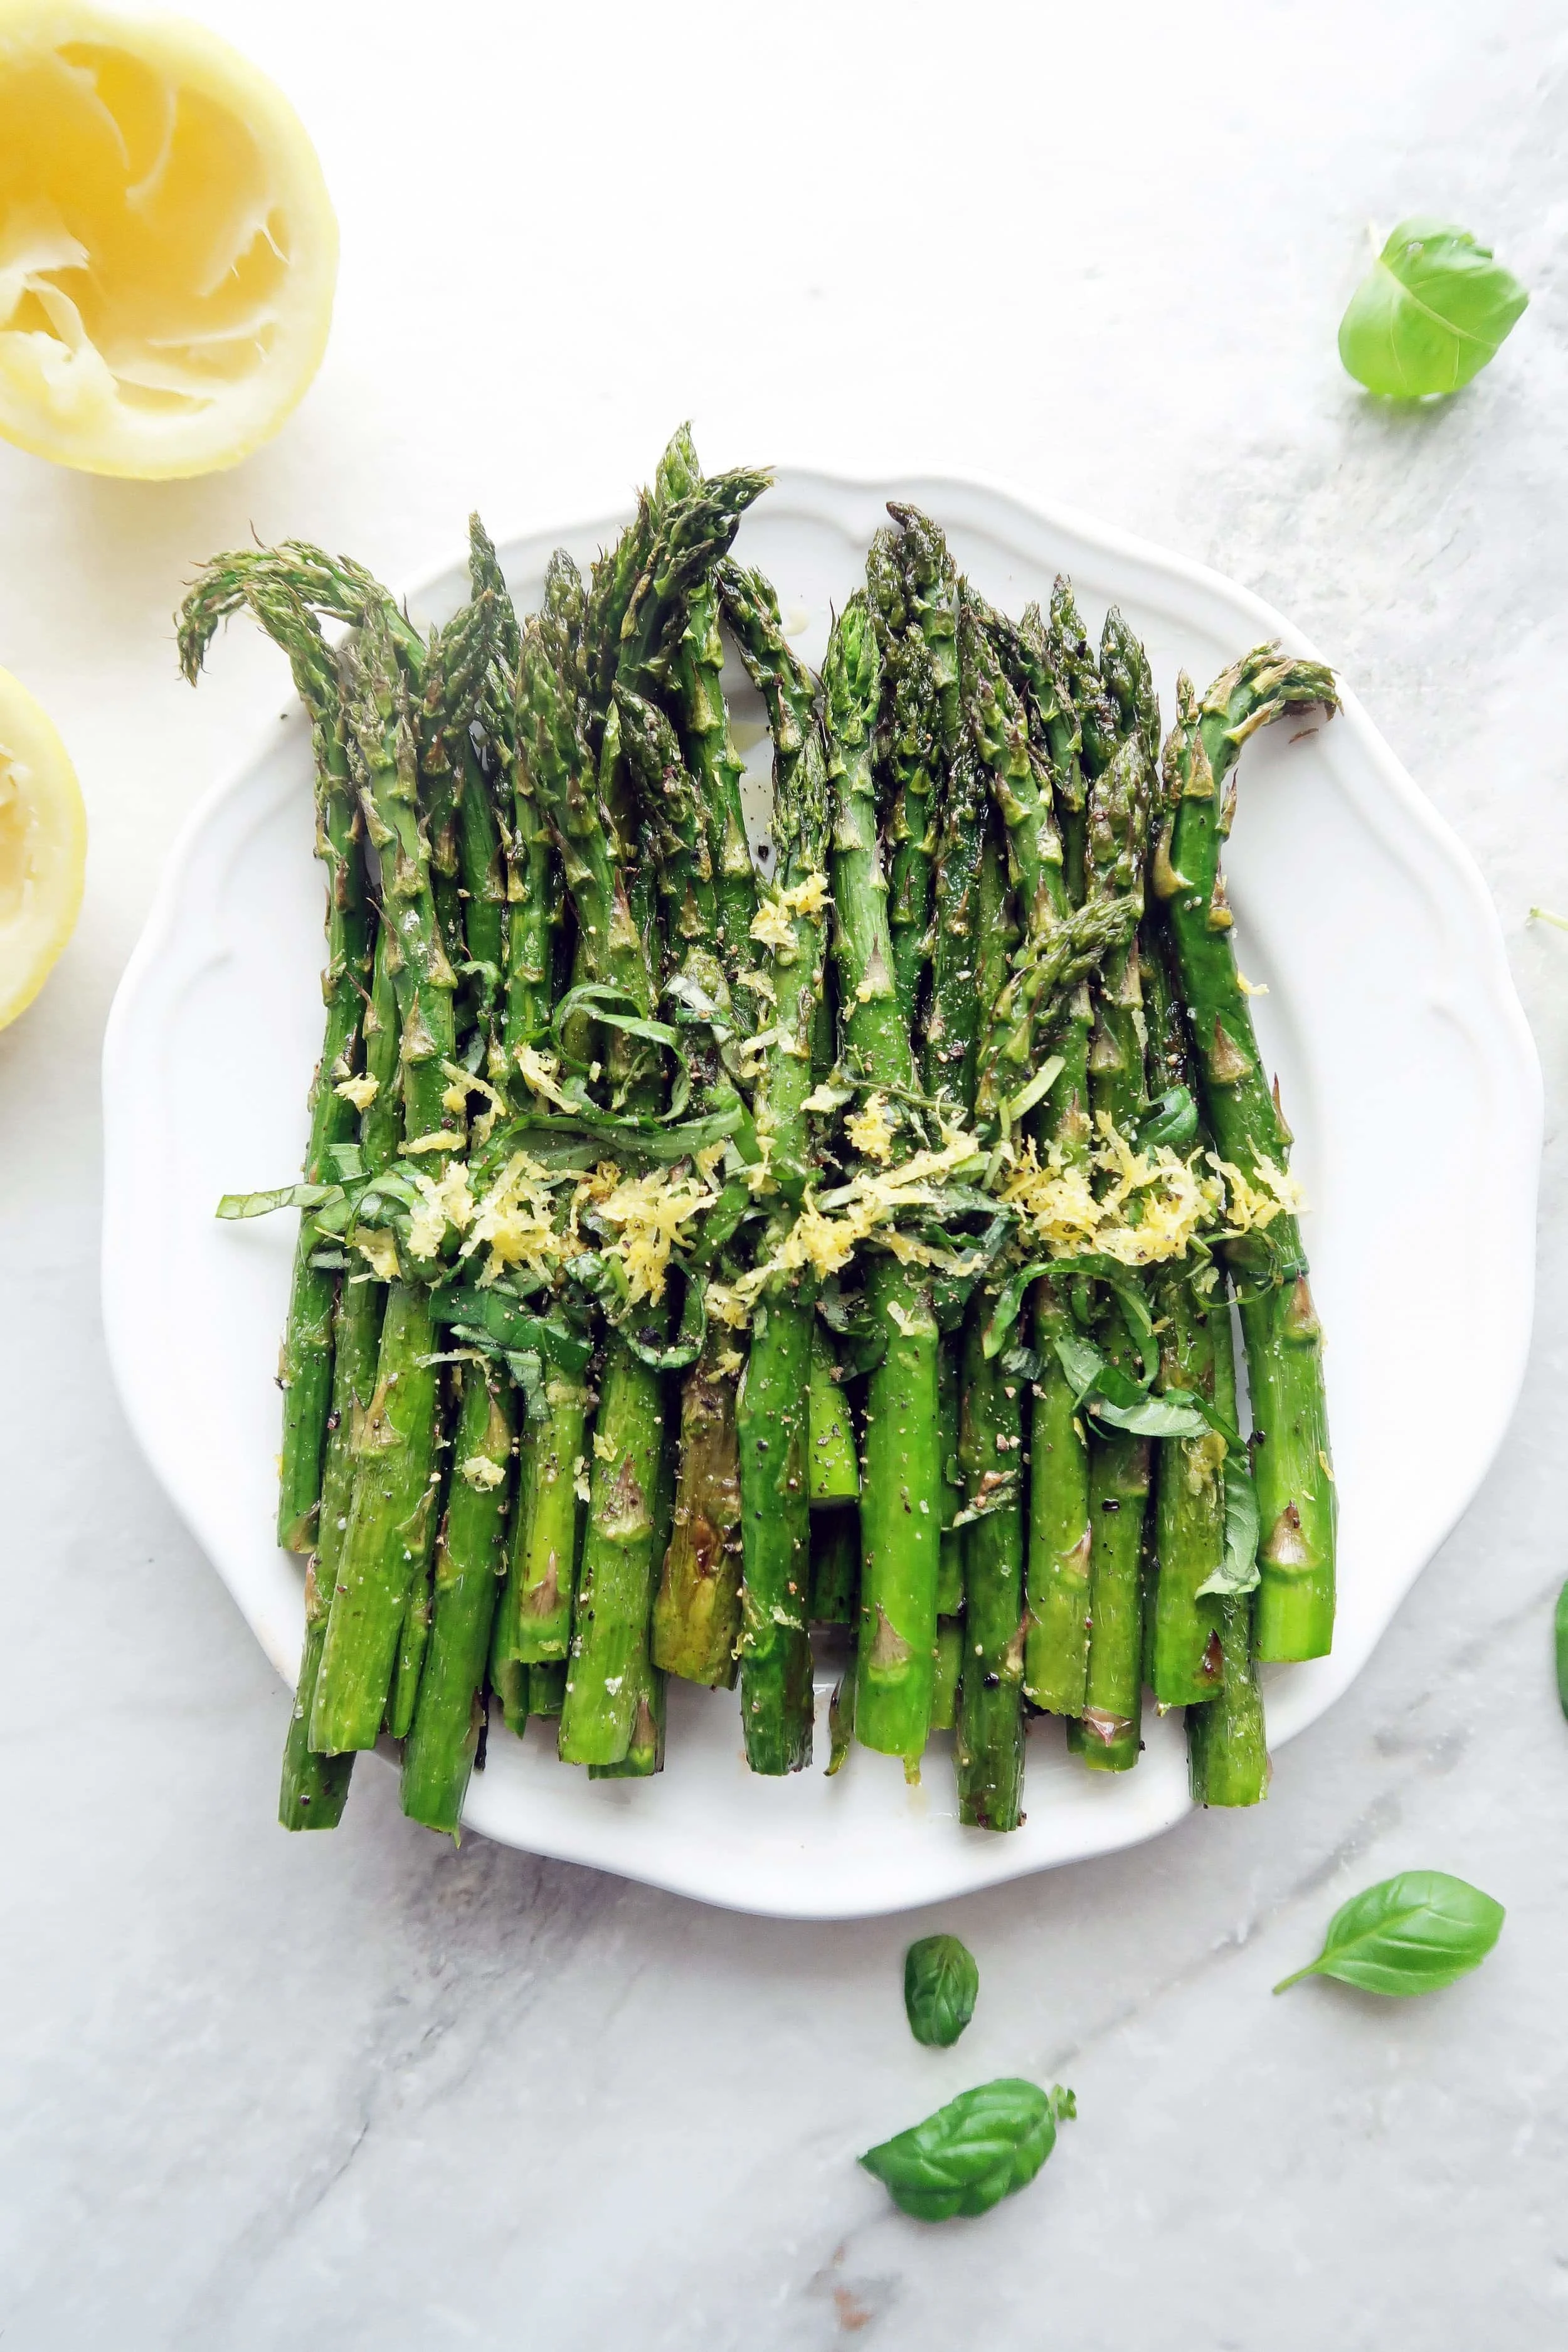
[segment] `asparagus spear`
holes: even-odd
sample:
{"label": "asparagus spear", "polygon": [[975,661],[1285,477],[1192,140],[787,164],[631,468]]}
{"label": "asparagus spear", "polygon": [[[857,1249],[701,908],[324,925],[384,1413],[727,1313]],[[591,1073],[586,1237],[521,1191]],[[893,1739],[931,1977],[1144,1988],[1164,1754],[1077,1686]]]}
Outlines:
{"label": "asparagus spear", "polygon": [[[515,1432],[513,1402],[479,1366],[469,1365],[461,1377],[455,1457],[448,1471],[446,1517],[428,1594],[416,1591],[405,1622],[390,1714],[391,1728],[409,1730],[404,1773],[404,1806],[415,1817],[455,1833],[483,1718],[482,1687],[488,1658],[500,1650],[502,1677],[514,1717],[521,1697],[514,1672],[518,1643],[503,1636],[492,1650],[494,1622],[508,1563],[503,1549]],[[474,987],[468,1012],[470,1060],[484,1053],[494,1076],[505,1076],[510,1046],[502,992],[508,897],[501,872],[500,817],[492,798],[509,765],[515,771],[514,714],[499,678],[519,646],[516,619],[490,543],[475,516],[470,519],[471,604],[452,625],[429,675],[442,679],[439,699],[427,692],[426,706],[445,736],[458,783],[455,825],[457,871],[461,880],[459,956]],[[483,709],[489,766],[480,762],[472,722]],[[530,1496],[522,1492],[515,1517],[526,1526]],[[417,1635],[427,1627],[428,1654]]]}
{"label": "asparagus spear", "polygon": [[942,1523],[939,1557],[938,1607],[939,1620],[957,1619],[963,1608],[963,1529],[957,1523],[963,1506],[965,1477],[959,1457],[962,1379],[958,1348],[951,1335],[944,1335],[939,1363],[939,1443],[942,1466]]}
{"label": "asparagus spear", "polygon": [[930,949],[929,934],[933,845],[931,832],[932,801],[940,759],[938,737],[941,720],[935,670],[921,620],[911,608],[898,535],[884,528],[875,535],[867,562],[867,582],[883,662],[882,711],[878,747],[887,811],[883,829],[889,851],[889,918],[895,985],[900,1013],[912,1033]]}
{"label": "asparagus spear", "polygon": [[[1223,1666],[1219,1688],[1212,1697],[1185,1710],[1191,1782],[1194,1801],[1207,1806],[1240,1807],[1259,1803],[1267,1795],[1270,1767],[1267,1748],[1265,1710],[1252,1644],[1253,1592],[1226,1597],[1221,1603],[1220,1630]],[[1229,1308],[1221,1289],[1216,1293],[1214,1312],[1216,1334],[1215,1394],[1215,1410],[1234,1427],[1237,1420],[1234,1355],[1230,1339]]]}
{"label": "asparagus spear", "polygon": [[[614,1764],[589,1766],[590,1778],[645,1778],[663,1771],[665,1751],[667,1675],[650,1658],[646,1644],[635,1667],[637,1686],[636,1710],[625,1755]],[[653,1515],[653,1546],[656,1559],[663,1551],[669,1538],[673,1484],[670,1453],[667,1446],[661,1454]]]}
{"label": "asparagus spear", "polygon": [[[659,1667],[711,1687],[733,1683],[741,1616],[741,1516],[734,1383],[724,1365],[733,1345],[723,1325],[710,1324],[699,1359],[687,1376],[681,1398],[681,1444],[671,1538],[663,1558],[652,1621],[652,1656]],[[666,918],[667,971],[664,992],[693,1024],[704,1012],[714,1017],[704,1043],[700,1026],[688,1026],[698,1114],[740,1104],[716,1042],[730,1020],[721,900],[715,885],[700,782],[686,767],[672,725],[654,705],[626,688],[617,688],[625,750],[648,816]]]}
{"label": "asparagus spear", "polygon": [[[401,1278],[391,1286],[382,1335],[375,1395],[356,1433],[354,1488],[311,1713],[310,1745],[326,1754],[373,1747],[384,1713],[410,1594],[433,1536],[436,1425],[435,1336],[424,1286]],[[370,837],[381,854],[384,910],[401,1032],[399,1055],[407,1143],[429,1171],[461,1140],[445,1100],[455,1042],[454,975],[443,945],[430,875],[428,840],[419,803],[407,684],[397,662],[395,635],[384,614],[373,610],[341,657],[353,741]]]}
{"label": "asparagus spear", "polygon": [[679,1488],[671,1535],[653,1605],[651,1654],[657,1666],[709,1687],[733,1685],[742,1618],[739,1567],[741,1505],[733,1376],[720,1366],[725,1343],[713,1328],[682,1391]]}
{"label": "asparagus spear", "polygon": [[750,931],[757,903],[756,880],[741,800],[742,762],[735,751],[721,683],[722,652],[717,587],[710,581],[697,588],[689,604],[686,625],[675,647],[671,664],[671,688],[680,716],[683,744],[705,818],[716,901],[718,936],[728,978],[734,984],[752,963]]}
{"label": "asparagus spear", "polygon": [[810,1622],[818,1624],[853,1625],[858,1622],[859,1575],[860,1537],[858,1511],[854,1506],[843,1506],[813,1511],[810,1521]]}
{"label": "asparagus spear", "polygon": [[[742,1715],[749,1763],[754,1770],[775,1775],[800,1769],[810,1760],[813,1727],[812,1659],[807,1628],[810,1604],[810,1502],[807,1464],[808,1393],[816,1307],[805,1277],[774,1277],[753,1306],[750,1350],[737,1402],[742,1539]],[[752,926],[769,946],[772,1034],[757,1092],[756,1120],[784,1207],[801,1197],[812,1160],[809,1114],[816,1008],[822,993],[830,805],[826,747],[814,716],[815,682],[785,644],[772,592],[733,565],[721,583],[743,655],[769,701],[774,744],[775,877]],[[782,1221],[773,1219],[763,1245],[770,1248]]]}
{"label": "asparagus spear", "polygon": [[[1213,1428],[1197,1436],[1163,1438],[1159,1443],[1155,1517],[1156,1577],[1152,1614],[1149,1680],[1160,1706],[1194,1705],[1212,1699],[1224,1677],[1221,1596],[1204,1590],[1222,1566],[1226,1554],[1225,1439]],[[1217,1280],[1205,1298],[1194,1289],[1192,1265],[1178,1263],[1159,1269],[1153,1286],[1161,1352],[1160,1384],[1215,1402],[1220,1390],[1234,1393],[1228,1296]],[[1164,940],[1157,935],[1146,940],[1150,1059],[1156,1087],[1192,1093],[1195,1081]]]}
{"label": "asparagus spear", "polygon": [[258,590],[268,583],[280,585],[312,612],[359,627],[374,612],[380,625],[392,633],[402,663],[412,677],[421,673],[426,651],[423,639],[386,589],[365,568],[347,557],[333,557],[307,541],[287,541],[273,548],[246,548],[221,554],[206,563],[185,597],[177,618],[177,640],[183,673],[194,684],[216,628],[251,602]]}
{"label": "asparagus spear", "polygon": [[[1085,1705],[1089,1632],[1090,1538],[1088,1443],[1074,1389],[1058,1353],[1058,1343],[1076,1336],[1064,1285],[1047,1276],[1035,1287],[1034,1332],[1040,1366],[1031,1420],[1026,1695],[1039,1708],[1076,1719]],[[1059,812],[1063,852],[1062,886],[1068,908],[1085,902],[1087,821],[1079,722],[1063,678],[1062,649],[1033,604],[1024,614],[1017,635],[1029,691],[1050,761],[1053,797]],[[1047,1101],[1031,1117],[1032,1132],[1055,1146],[1066,1167],[1084,1168],[1089,1154],[1089,1054],[1094,1011],[1088,983],[1082,981],[1073,992],[1056,1041],[1063,1064]]]}
{"label": "asparagus spear", "polygon": [[[1091,1442],[1089,1465],[1091,1631],[1081,1732],[1074,1737],[1090,1768],[1120,1771],[1134,1768],[1140,1750],[1142,1658],[1142,1570],[1144,1521],[1151,1483],[1150,1441],[1120,1430]],[[1097,1020],[1089,1056],[1090,1103],[1097,1117],[1106,1116],[1124,1136],[1135,1132],[1145,1107],[1144,1025],[1141,969],[1135,939],[1106,966],[1096,993]],[[1141,891],[1150,796],[1150,772],[1139,736],[1128,735],[1091,784],[1089,805],[1090,892]],[[1135,1366],[1136,1344],[1119,1297],[1111,1297],[1101,1327],[1101,1343],[1110,1360],[1126,1372]]]}
{"label": "asparagus spear", "polygon": [[[1336,707],[1332,673],[1265,646],[1254,649],[1218,678],[1200,702],[1188,679],[1178,681],[1178,719],[1166,745],[1164,827],[1153,866],[1153,888],[1163,902],[1184,997],[1195,1038],[1205,1107],[1220,1156],[1254,1185],[1287,1170],[1290,1138],[1264,1074],[1246,995],[1238,980],[1219,856],[1235,803],[1229,780],[1243,744],[1257,729],[1312,704]],[[1327,1654],[1333,1632],[1336,1501],[1331,1472],[1321,1361],[1322,1341],[1296,1216],[1282,1211],[1264,1229],[1239,1236],[1227,1252],[1238,1276],[1253,1422],[1253,1457],[1262,1532],[1254,1642],[1261,1660],[1295,1660]]]}
{"label": "asparagus spear", "polygon": [[[563,1759],[609,1766],[625,1759],[649,1695],[647,1672],[664,1410],[664,1381],[619,1332],[611,1332],[600,1389],[587,1519],[558,1743]],[[520,679],[520,740],[525,743],[534,790],[561,851],[589,977],[621,989],[644,1020],[652,1013],[653,989],[648,947],[632,921],[624,880],[614,861],[608,823],[579,724],[571,678],[560,671],[537,621],[523,630]],[[659,1077],[645,1067],[628,1069],[626,1084],[631,1108],[658,1096]],[[662,1301],[637,1311],[656,1348],[668,1328],[668,1305]]]}
{"label": "asparagus spear", "polygon": [[[373,1372],[378,1320],[367,1286],[340,1296],[337,1276],[314,1264],[319,1241],[308,1213],[298,1238],[280,1370],[285,1403],[279,1483],[279,1538],[287,1549],[315,1542],[319,1555],[307,1566],[305,1644],[285,1753],[279,1806],[279,1820],[289,1828],[334,1826],[346,1798],[353,1759],[317,1758],[308,1746],[309,1710],[324,1640],[339,1535],[336,1507],[325,1522],[321,1510],[330,1431],[363,1393],[366,1350]],[[326,1032],[313,1086],[305,1180],[312,1184],[331,1181],[336,1171],[330,1155],[353,1135],[356,1115],[352,1090],[363,1023],[361,1010],[371,971],[373,919],[360,846],[361,820],[352,782],[336,671],[316,621],[279,566],[247,566],[240,596],[289,657],[297,690],[310,717],[316,764],[317,851],[328,876]],[[216,623],[208,571],[181,614],[181,653],[193,684]]]}
{"label": "asparagus spear", "polygon": [[658,1549],[658,1486],[662,1452],[663,1382],[618,1336],[612,1335],[602,1379],[588,1514],[558,1743],[563,1760],[595,1766],[623,1762],[652,1699],[647,1683],[649,1620]]}
{"label": "asparagus spear", "polygon": [[[933,1668],[942,1500],[937,1401],[938,1332],[929,1297],[911,1268],[879,1254],[868,1264],[867,1305],[887,1345],[868,1381],[862,1478],[862,1577],[855,1725],[862,1743],[916,1765],[927,1734]],[[869,745],[879,693],[879,656],[864,593],[856,593],[836,622],[824,669],[828,726],[828,772],[834,793],[834,889],[844,1058],[850,1074],[882,1092],[906,1096],[914,1088],[914,1058],[910,1034],[898,1012]]]}
{"label": "asparagus spear", "polygon": [[808,1469],[809,1499],[813,1508],[833,1509],[858,1502],[859,1476],[854,1430],[833,1348],[818,1318],[813,1318],[810,1350],[808,1414],[809,1435]]}
{"label": "asparagus spear", "polygon": [[[322,1049],[312,1086],[304,1177],[312,1185],[334,1180],[331,1152],[355,1134],[356,1108],[338,1089],[355,1074],[363,1003],[370,979],[374,919],[360,846],[361,821],[352,780],[336,674],[319,626],[289,575],[259,551],[233,592],[236,606],[242,601],[289,657],[296,688],[310,719],[315,763],[316,851],[327,876],[327,961],[321,983],[327,1013]],[[332,1322],[338,1285],[334,1276],[311,1265],[318,1245],[311,1219],[304,1215],[298,1238],[279,1378],[284,1399],[277,1538],[286,1550],[308,1550],[315,1538],[332,1375]],[[217,559],[193,588],[180,616],[180,641],[186,675],[194,684],[227,589],[215,595],[215,584],[236,559]]]}
{"label": "asparagus spear", "polygon": [[[964,1623],[957,1713],[956,1766],[961,1822],[1005,1832],[1021,1824],[1024,1759],[1022,1687],[1026,1630],[1023,1468],[1024,1383],[984,1349],[994,1295],[983,1284],[971,1297],[964,1326],[960,1444],[971,1522],[963,1530]],[[999,730],[992,730],[1006,688],[967,606],[961,611],[962,675],[972,732],[987,770],[1007,835],[1012,866],[1031,915],[1046,897],[1045,843],[1056,844],[1031,774],[1021,779],[1022,793],[1011,785]],[[997,824],[986,828],[979,887],[978,994],[982,1007],[992,1007],[1001,994],[1011,943]],[[1024,767],[1028,765],[1021,711],[1009,730]]]}
{"label": "asparagus spear", "polygon": [[[564,1664],[570,1643],[582,1516],[577,1469],[586,1452],[594,1392],[581,1379],[556,1375],[545,1381],[542,1420],[524,1419],[520,1431],[518,1496],[512,1517],[507,1574],[493,1628],[490,1669],[508,1727],[521,1732],[531,1706],[536,1713],[540,1677],[527,1670]],[[521,639],[497,647],[510,674],[496,683],[497,700],[510,704],[497,714],[496,737],[510,750],[512,793],[502,1048],[508,1072],[521,1070],[521,1055],[539,1053],[548,1041],[555,992],[553,942],[563,875],[535,783],[530,743],[520,739],[518,702]],[[539,635],[563,675],[574,680],[580,669],[584,608],[582,583],[570,557],[558,550],[548,565]]]}
{"label": "asparagus spear", "polygon": [[404,1812],[435,1829],[456,1836],[483,1720],[481,1692],[504,1545],[514,1437],[512,1409],[506,1388],[487,1366],[472,1360],[461,1366],[461,1394],[444,1521],[437,1546],[431,1639],[402,1765],[401,1795]]}

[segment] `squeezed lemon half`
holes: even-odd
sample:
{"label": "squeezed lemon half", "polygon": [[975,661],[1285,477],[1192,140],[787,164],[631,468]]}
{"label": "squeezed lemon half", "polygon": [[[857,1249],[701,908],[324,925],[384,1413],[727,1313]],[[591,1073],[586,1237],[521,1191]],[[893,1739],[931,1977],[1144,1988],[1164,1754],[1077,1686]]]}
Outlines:
{"label": "squeezed lemon half", "polygon": [[192,475],[235,464],[278,430],[314,377],[327,340],[337,266],[337,223],[305,128],[279,89],[223,39],[184,19],[122,14],[88,0],[0,0],[0,434],[36,454],[91,472],[153,479]]}
{"label": "squeezed lemon half", "polygon": [[76,775],[60,739],[40,705],[14,677],[0,669],[0,1029],[16,1018],[36,997],[74,929],[81,900],[87,839],[85,813]]}

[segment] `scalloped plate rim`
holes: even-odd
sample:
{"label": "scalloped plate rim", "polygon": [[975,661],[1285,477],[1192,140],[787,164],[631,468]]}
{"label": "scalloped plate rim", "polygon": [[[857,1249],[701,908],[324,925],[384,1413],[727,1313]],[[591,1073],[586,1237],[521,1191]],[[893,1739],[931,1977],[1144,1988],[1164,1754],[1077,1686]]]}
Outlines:
{"label": "scalloped plate rim", "polygon": [[[1409,1588],[1472,1503],[1502,1443],[1524,1380],[1533,1312],[1534,1210],[1543,1115],[1540,1059],[1510,971],[1500,919],[1484,880],[1465,845],[1412,780],[1351,690],[1342,687],[1343,724],[1398,807],[1461,890],[1489,1029],[1518,1117],[1503,1189],[1517,1193],[1520,1214],[1512,1226],[1512,1310],[1507,1364],[1492,1365],[1489,1401],[1463,1481],[1456,1484],[1396,1588],[1363,1656],[1336,1655],[1289,1674],[1299,1681],[1277,1686],[1285,1707],[1270,1706],[1271,1748],[1277,1748],[1322,1715],[1362,1670]],[[103,1045],[104,1170],[102,1293],[105,1337],[113,1379],[131,1428],[160,1482],[287,1681],[300,1640],[257,1622],[264,1613],[243,1575],[234,1575],[167,1447],[135,1348],[135,1256],[130,1246],[128,1175],[137,1126],[129,1051],[161,979],[177,972],[181,903],[193,869],[226,815],[238,815],[265,752],[280,740],[274,729],[199,798],[176,835],[110,1008]],[[1011,1840],[970,1831],[941,1873],[881,1887],[809,1891],[793,1885],[721,1886],[699,1851],[638,1854],[617,1813],[560,1830],[517,1818],[489,1775],[473,1782],[464,1821],[479,1832],[530,1851],[585,1864],[725,1907],[777,1917],[842,1918],[894,1913],[1061,1864],[1121,1850],[1160,1833],[1192,1810],[1187,1801],[1159,1806],[1144,1819],[1107,1810],[1099,1832],[1050,1856],[1023,1853]],[[952,521],[973,520],[1025,552],[1030,534],[1072,538],[1109,563],[1137,567],[1311,658],[1322,658],[1301,631],[1252,592],[1216,572],[1067,506],[1019,494],[997,478],[921,475],[879,481],[802,468],[778,470],[771,501],[838,526],[844,503],[911,498]],[[497,542],[508,564],[574,538],[617,530],[625,517],[503,535]],[[459,572],[462,560],[430,571],[408,599],[424,604]]]}

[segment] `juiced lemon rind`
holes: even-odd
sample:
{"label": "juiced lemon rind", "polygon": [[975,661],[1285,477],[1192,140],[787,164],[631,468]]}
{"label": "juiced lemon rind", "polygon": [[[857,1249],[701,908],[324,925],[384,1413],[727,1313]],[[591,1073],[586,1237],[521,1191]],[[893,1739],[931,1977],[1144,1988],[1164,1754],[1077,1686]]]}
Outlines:
{"label": "juiced lemon rind", "polygon": [[[207,286],[174,286],[153,275],[152,309],[163,294],[193,321],[104,362],[69,298],[74,290],[114,281],[50,201],[19,203],[16,180],[7,192],[0,155],[0,191],[10,209],[0,220],[0,435],[32,453],[85,471],[146,479],[188,477],[237,464],[279,430],[316,375],[329,333],[339,251],[335,216],[313,147],[293,107],[269,79],[222,38],[188,21],[93,5],[93,0],[0,0],[0,110],[14,76],[48,72],[51,56],[77,82],[56,91],[66,115],[80,116],[87,75],[110,59],[148,96],[161,80],[170,100],[171,148],[176,122],[174,100],[188,97],[220,177],[235,154],[259,170],[257,251],[276,255],[275,282],[260,310],[268,344],[249,372],[202,378],[203,391],[187,400],[193,361],[199,369],[204,347],[246,363],[245,317],[209,328],[200,307],[232,290],[221,270]],[[155,166],[132,185],[114,226],[140,227],[160,194]],[[68,245],[97,266],[72,271]],[[237,135],[223,139],[221,116],[231,118]],[[25,330],[16,326],[19,302],[31,313]],[[121,369],[142,380],[126,388]]]}
{"label": "juiced lemon rind", "polygon": [[36,998],[75,928],[82,896],[87,839],[85,810],[74,769],[58,732],[34,697],[11,675],[0,669],[0,1029],[13,1022]]}

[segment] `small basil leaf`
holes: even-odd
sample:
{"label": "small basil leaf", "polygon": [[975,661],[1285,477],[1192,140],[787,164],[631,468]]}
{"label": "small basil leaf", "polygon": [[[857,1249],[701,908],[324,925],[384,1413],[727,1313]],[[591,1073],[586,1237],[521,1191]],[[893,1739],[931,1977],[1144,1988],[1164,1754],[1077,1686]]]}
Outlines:
{"label": "small basil leaf", "polygon": [[1050,1260],[1030,1262],[1013,1273],[1000,1290],[983,1336],[983,1349],[986,1360],[993,1360],[1001,1350],[1020,1312],[1026,1292],[1035,1280],[1050,1270]]}
{"label": "small basil leaf", "polygon": [[932,2221],[981,2213],[1030,2182],[1053,2150],[1058,2121],[1076,2115],[1074,2095],[1058,2084],[1048,2094],[1029,2082],[1005,2077],[966,2092],[920,2124],[862,2155],[858,2161],[886,2185],[898,2207],[918,2219]]}
{"label": "small basil leaf", "polygon": [[1226,1544],[1223,1563],[1198,1587],[1198,1597],[1214,1594],[1227,1598],[1238,1597],[1253,1591],[1261,1581],[1257,1555],[1260,1526],[1256,1487],[1241,1456],[1232,1454],[1223,1467]]}
{"label": "small basil leaf", "polygon": [[1110,1405],[1123,1411],[1135,1411],[1147,1401],[1147,1391],[1143,1386],[1117,1366],[1108,1361],[1102,1364],[1096,1384],[1098,1395],[1090,1401],[1090,1411],[1098,1411],[1101,1398]]}
{"label": "small basil leaf", "polygon": [[1162,1438],[1183,1438],[1205,1435],[1209,1424],[1198,1406],[1172,1396],[1141,1396],[1131,1404],[1115,1403],[1101,1396],[1090,1398],[1089,1409],[1095,1420],[1133,1434]]}
{"label": "small basil leaf", "polygon": [[1069,1336],[1058,1337],[1054,1342],[1055,1350],[1077,1402],[1081,1403],[1084,1397],[1096,1383],[1107,1362],[1100,1351],[1090,1340]]}
{"label": "small basil leaf", "polygon": [[1568,1582],[1559,1594],[1555,1612],[1554,1631],[1557,1686],[1563,1715],[1568,1717]]}
{"label": "small basil leaf", "polygon": [[1479,1966],[1496,1944],[1505,1918],[1503,1907],[1468,1883],[1440,1871],[1409,1871],[1373,1886],[1343,1906],[1331,1920],[1320,1958],[1275,1986],[1277,1994],[1311,1973],[1331,1976],[1363,1990],[1392,1996],[1410,1996],[1449,1985]]}
{"label": "small basil leaf", "polygon": [[1373,394],[1399,399],[1449,394],[1468,383],[1491,360],[1529,304],[1527,292],[1468,232],[1418,216],[1397,226],[1348,306],[1339,331],[1339,353],[1348,373]]}
{"label": "small basil leaf", "polygon": [[916,1940],[907,1950],[904,1973],[904,2000],[910,2032],[923,2045],[946,2048],[955,2042],[973,2015],[979,1983],[977,1965],[963,1941],[950,1935],[938,1935]]}
{"label": "small basil leaf", "polygon": [[1185,1086],[1173,1086],[1162,1096],[1139,1130],[1137,1139],[1140,1150],[1145,1151],[1163,1147],[1176,1149],[1190,1140],[1197,1131],[1197,1110],[1192,1095]]}
{"label": "small basil leaf", "polygon": [[237,1221],[261,1216],[284,1208],[315,1209],[343,1198],[340,1186],[297,1183],[269,1191],[223,1196],[215,1213],[220,1220]]}

